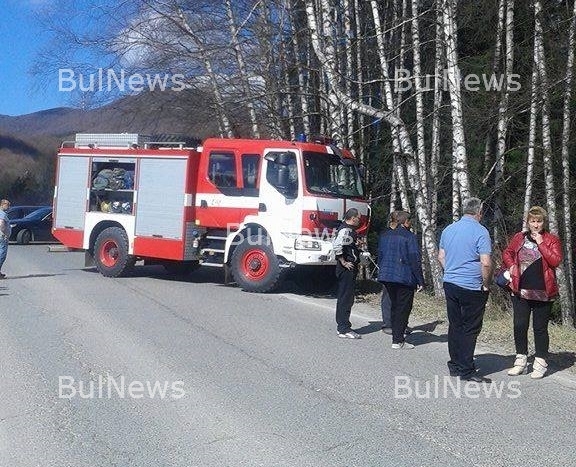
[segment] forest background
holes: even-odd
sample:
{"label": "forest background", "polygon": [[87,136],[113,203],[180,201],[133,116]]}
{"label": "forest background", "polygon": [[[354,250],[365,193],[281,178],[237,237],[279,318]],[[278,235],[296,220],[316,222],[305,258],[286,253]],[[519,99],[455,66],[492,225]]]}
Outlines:
{"label": "forest background", "polygon": [[[366,181],[373,208],[371,243],[373,249],[378,230],[385,226],[389,210],[401,208],[414,212],[414,226],[421,239],[427,281],[433,294],[442,295],[436,245],[442,228],[459,217],[462,200],[476,195],[485,201],[484,224],[491,230],[497,263],[500,251],[512,234],[522,228],[528,207],[541,204],[549,213],[550,229],[563,239],[565,259],[557,274],[562,295],[555,305],[555,318],[567,327],[574,326],[574,273],[572,219],[574,213],[574,57],[576,22],[576,1],[566,0],[127,0],[105,7],[98,1],[78,12],[72,0],[62,0],[57,12],[46,11],[41,18],[54,36],[33,70],[39,81],[63,69],[83,80],[69,96],[81,110],[61,110],[52,115],[41,114],[44,125],[13,117],[1,117],[0,153],[11,169],[0,173],[0,185],[7,196],[17,200],[24,192],[42,202],[50,199],[54,156],[58,140],[79,131],[184,132],[199,139],[210,136],[296,139],[300,135],[328,135],[352,150],[367,169]],[[89,85],[103,69],[116,74],[169,76],[167,90],[143,90],[135,96],[113,79],[107,86]],[[86,50],[98,61],[86,61]]]}

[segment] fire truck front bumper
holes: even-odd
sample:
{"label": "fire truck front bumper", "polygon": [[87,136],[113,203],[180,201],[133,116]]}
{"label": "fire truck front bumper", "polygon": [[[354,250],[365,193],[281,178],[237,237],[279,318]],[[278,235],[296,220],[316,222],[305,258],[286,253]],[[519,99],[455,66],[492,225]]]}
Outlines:
{"label": "fire truck front bumper", "polygon": [[335,260],[332,248],[332,242],[325,240],[309,236],[302,235],[297,237],[294,239],[293,250],[293,262],[300,265],[311,264],[335,264]]}

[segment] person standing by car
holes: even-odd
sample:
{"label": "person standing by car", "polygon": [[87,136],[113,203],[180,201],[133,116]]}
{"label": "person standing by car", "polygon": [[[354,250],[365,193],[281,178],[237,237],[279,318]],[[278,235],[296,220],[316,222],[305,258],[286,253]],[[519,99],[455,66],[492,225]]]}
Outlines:
{"label": "person standing by car", "polygon": [[548,328],[553,302],[558,295],[559,291],[556,279],[555,269],[561,264],[563,256],[561,240],[547,230],[547,212],[541,206],[534,206],[529,209],[526,221],[526,230],[515,234],[502,254],[503,263],[510,273],[511,279],[509,286],[512,291],[513,322],[516,357],[513,367],[508,371],[508,375],[515,376],[526,373],[527,369],[528,343],[528,332],[531,313],[533,325],[535,356],[531,374],[531,379],[541,379],[545,374],[548,367],[549,334]]}
{"label": "person standing by car", "polygon": [[489,294],[489,287],[492,271],[492,247],[488,230],[480,222],[482,215],[482,202],[477,198],[470,198],[463,202],[463,216],[457,221],[445,228],[441,235],[439,249],[438,259],[444,270],[443,279],[449,325],[448,332],[448,348],[450,359],[447,364],[451,376],[459,376],[461,380],[482,383],[491,383],[490,379],[478,375],[474,363],[474,353],[478,336],[482,327],[485,309]]}
{"label": "person standing by car", "polygon": [[9,240],[11,234],[11,230],[10,221],[6,212],[10,207],[10,202],[6,199],[2,199],[0,202],[0,279],[3,279],[7,276],[1,272],[2,268],[7,256]]}
{"label": "person standing by car", "polygon": [[357,236],[356,229],[359,225],[360,221],[360,216],[359,211],[355,208],[351,208],[346,211],[343,221],[336,231],[336,235],[333,246],[336,260],[336,275],[338,282],[338,286],[336,310],[337,333],[339,338],[360,339],[360,335],[351,329],[350,315],[354,301],[355,283],[360,257],[360,252],[357,243]]}
{"label": "person standing by car", "polygon": [[385,289],[389,294],[391,305],[392,349],[411,349],[415,346],[405,341],[405,333],[412,308],[415,290],[421,290],[424,285],[424,279],[422,269],[420,249],[416,235],[410,231],[411,220],[408,211],[399,210],[394,213],[392,218],[396,221],[396,228],[388,229],[381,234],[379,239],[378,262],[379,269],[378,280],[383,283]]}

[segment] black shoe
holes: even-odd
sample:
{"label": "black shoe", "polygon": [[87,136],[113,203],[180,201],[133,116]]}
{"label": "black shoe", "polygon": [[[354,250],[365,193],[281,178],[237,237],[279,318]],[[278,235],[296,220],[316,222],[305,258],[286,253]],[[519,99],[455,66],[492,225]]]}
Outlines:
{"label": "black shoe", "polygon": [[408,326],[406,326],[404,333],[406,335],[410,335],[412,333],[413,329]]}
{"label": "black shoe", "polygon": [[479,383],[488,383],[486,384],[492,383],[492,379],[488,378],[472,374],[474,375],[466,376],[467,377],[460,376],[460,379],[464,381],[469,381]]}
{"label": "black shoe", "polygon": [[448,366],[450,376],[451,376],[455,377],[460,376],[461,372],[456,364],[455,365],[452,361],[448,361],[447,364],[447,368]]}

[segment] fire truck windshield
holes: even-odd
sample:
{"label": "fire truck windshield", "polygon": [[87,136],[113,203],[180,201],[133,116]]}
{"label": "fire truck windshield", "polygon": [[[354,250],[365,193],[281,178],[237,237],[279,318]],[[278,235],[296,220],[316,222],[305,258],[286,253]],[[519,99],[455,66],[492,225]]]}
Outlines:
{"label": "fire truck windshield", "polygon": [[312,193],[335,195],[339,197],[350,198],[364,196],[364,190],[362,182],[356,163],[351,159],[344,162],[336,155],[323,153],[305,151],[303,155],[304,157],[304,163],[305,181],[307,190]]}

